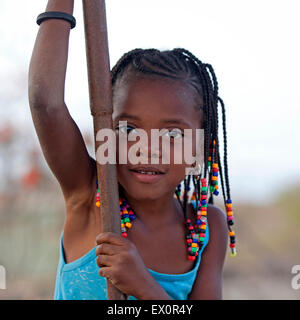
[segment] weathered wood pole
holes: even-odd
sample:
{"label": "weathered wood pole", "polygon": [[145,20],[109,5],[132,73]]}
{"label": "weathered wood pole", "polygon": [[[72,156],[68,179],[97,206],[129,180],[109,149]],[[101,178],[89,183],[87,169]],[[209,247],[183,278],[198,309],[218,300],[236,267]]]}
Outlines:
{"label": "weathered wood pole", "polygon": [[[93,117],[95,148],[96,155],[99,142],[96,141],[97,132],[101,129],[112,129],[112,99],[111,80],[109,56],[107,28],[105,4],[105,0],[83,0],[84,23],[87,61],[88,76],[91,113]],[[98,183],[101,203],[100,208],[102,223],[102,232],[112,232],[121,235],[119,197],[118,189],[116,165],[112,164],[100,164],[96,156],[97,162],[97,169]],[[109,300],[126,300],[127,296],[113,286],[111,282],[107,279],[107,294]]]}

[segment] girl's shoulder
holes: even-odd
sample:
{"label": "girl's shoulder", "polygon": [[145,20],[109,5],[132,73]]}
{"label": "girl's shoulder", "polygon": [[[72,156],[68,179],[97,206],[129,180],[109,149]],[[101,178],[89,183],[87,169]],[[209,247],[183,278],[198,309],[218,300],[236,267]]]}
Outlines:
{"label": "girl's shoulder", "polygon": [[[208,224],[214,228],[215,229],[225,229],[227,233],[227,222],[225,213],[222,209],[217,206],[212,204],[208,204],[207,207],[207,216]],[[226,233],[226,238],[227,236],[227,234]]]}
{"label": "girl's shoulder", "polygon": [[208,204],[207,209],[207,217],[210,233],[210,247],[220,248],[224,248],[225,251],[228,239],[228,233],[227,218],[225,213],[222,209],[217,206],[212,204]]}

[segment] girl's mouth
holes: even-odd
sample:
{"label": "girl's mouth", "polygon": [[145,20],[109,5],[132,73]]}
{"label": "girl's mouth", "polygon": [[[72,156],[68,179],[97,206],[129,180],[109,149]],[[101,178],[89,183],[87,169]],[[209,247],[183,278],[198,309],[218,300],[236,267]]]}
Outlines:
{"label": "girl's mouth", "polygon": [[156,168],[152,168],[148,167],[150,168],[139,168],[129,169],[130,172],[134,178],[138,181],[142,183],[155,183],[159,181],[163,176],[165,173],[161,170]]}

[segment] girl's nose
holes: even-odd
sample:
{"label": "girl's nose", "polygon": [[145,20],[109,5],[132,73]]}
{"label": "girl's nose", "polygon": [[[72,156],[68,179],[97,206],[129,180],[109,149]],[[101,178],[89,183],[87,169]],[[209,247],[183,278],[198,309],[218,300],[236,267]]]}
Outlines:
{"label": "girl's nose", "polygon": [[161,153],[159,149],[159,146],[152,146],[152,149],[151,146],[151,141],[148,141],[148,145],[144,145],[140,147],[137,153],[137,156],[140,157],[141,161],[143,161],[143,163],[149,163],[158,164],[161,156]]}

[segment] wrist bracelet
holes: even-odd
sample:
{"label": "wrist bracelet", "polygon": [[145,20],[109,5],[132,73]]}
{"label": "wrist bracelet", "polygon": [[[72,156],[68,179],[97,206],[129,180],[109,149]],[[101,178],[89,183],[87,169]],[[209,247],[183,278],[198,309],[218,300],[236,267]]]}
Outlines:
{"label": "wrist bracelet", "polygon": [[45,12],[38,15],[36,23],[39,25],[44,21],[50,19],[59,19],[67,21],[71,24],[71,29],[73,29],[76,25],[76,21],[75,17],[70,14],[62,12],[50,11],[46,12]]}

